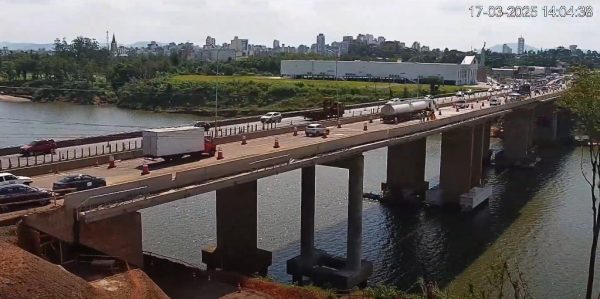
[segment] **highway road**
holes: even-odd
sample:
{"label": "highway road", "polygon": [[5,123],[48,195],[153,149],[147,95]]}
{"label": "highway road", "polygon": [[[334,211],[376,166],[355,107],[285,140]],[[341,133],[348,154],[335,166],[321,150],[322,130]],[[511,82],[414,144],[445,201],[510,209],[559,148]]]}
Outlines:
{"label": "highway road", "polygon": [[[106,178],[108,185],[116,184],[141,178],[141,166],[147,162],[152,174],[143,177],[150,177],[225,162],[229,159],[257,156],[267,153],[282,151],[287,149],[325,142],[332,140],[364,134],[363,122],[344,125],[343,128],[329,127],[331,133],[328,138],[316,137],[307,137],[302,134],[295,136],[291,133],[248,140],[248,145],[242,145],[238,142],[232,142],[221,145],[225,160],[218,160],[214,157],[206,157],[200,160],[186,159],[176,162],[165,162],[160,159],[153,160],[145,158],[139,158],[117,162],[117,168],[107,169],[106,165],[99,167],[88,167],[63,173],[42,175],[34,177],[33,187],[51,188],[52,183],[69,174],[78,173],[83,173]],[[420,120],[412,120],[395,125],[382,123],[378,118],[368,125],[368,132],[386,130],[398,127],[417,125],[421,124]],[[452,107],[441,108],[442,115],[435,115],[439,119],[471,112],[481,109],[489,109],[489,101],[484,101],[484,108],[480,104],[473,108],[462,109],[458,112]],[[280,148],[273,148],[275,136],[279,139]]]}
{"label": "highway road", "polygon": [[[114,141],[58,148],[55,154],[51,155],[41,155],[34,157],[24,157],[19,154],[0,156],[0,171],[9,171],[11,169],[61,161],[125,151],[141,148],[141,138],[133,138]],[[259,120],[257,115],[257,121],[248,123],[224,126],[219,127],[219,132],[216,136],[226,136],[239,134],[239,130],[246,129],[249,127],[254,127],[260,130],[272,128],[276,128],[305,125],[312,122],[300,116],[284,118],[281,123],[263,125]],[[480,92],[472,95],[468,95],[461,97],[456,96],[439,98],[435,98],[437,105],[451,103],[461,99],[472,99],[472,98],[489,96],[493,94],[501,94],[506,92]],[[372,106],[363,108],[347,109],[343,117],[357,116],[367,114],[377,114],[382,106]],[[208,131],[214,137],[214,128]]]}

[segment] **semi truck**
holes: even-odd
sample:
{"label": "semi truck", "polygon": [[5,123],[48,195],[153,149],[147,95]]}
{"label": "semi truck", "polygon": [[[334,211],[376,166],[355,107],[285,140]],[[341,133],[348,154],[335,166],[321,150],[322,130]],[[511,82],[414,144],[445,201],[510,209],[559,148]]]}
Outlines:
{"label": "semi truck", "polygon": [[333,118],[343,117],[345,109],[344,104],[338,101],[335,101],[331,98],[324,98],[322,105],[322,109],[317,111],[309,111],[304,114],[305,119],[310,119],[316,121]]}
{"label": "semi truck", "polygon": [[422,99],[418,100],[408,100],[398,104],[387,104],[383,105],[381,109],[382,119],[384,123],[395,123],[410,120],[416,117],[419,113],[435,111],[436,107],[436,102],[432,99]]}
{"label": "semi truck", "polygon": [[151,129],[143,131],[142,136],[143,152],[144,156],[152,158],[161,158],[168,162],[168,161],[181,159],[185,156],[189,156],[197,158],[205,155],[214,156],[216,151],[216,146],[212,138],[206,135],[203,127],[185,126],[187,127],[167,128]]}

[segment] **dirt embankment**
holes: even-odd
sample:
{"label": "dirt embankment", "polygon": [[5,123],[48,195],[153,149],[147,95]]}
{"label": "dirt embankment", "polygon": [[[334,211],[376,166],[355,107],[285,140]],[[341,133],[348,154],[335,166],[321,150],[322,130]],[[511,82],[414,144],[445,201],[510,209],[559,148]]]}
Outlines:
{"label": "dirt embankment", "polygon": [[27,252],[14,245],[0,240],[0,298],[24,299],[35,298],[98,298],[102,299],[131,298],[168,298],[161,289],[157,286],[141,270],[133,270],[90,283],[76,276],[60,267]]}

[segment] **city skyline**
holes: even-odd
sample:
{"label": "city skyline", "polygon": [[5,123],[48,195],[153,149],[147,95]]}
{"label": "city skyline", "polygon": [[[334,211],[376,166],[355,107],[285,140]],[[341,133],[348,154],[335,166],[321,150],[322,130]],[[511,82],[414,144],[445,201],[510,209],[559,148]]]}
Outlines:
{"label": "city skyline", "polygon": [[[287,45],[312,45],[318,33],[323,33],[328,41],[341,41],[344,36],[364,32],[410,44],[417,41],[432,48],[468,50],[481,48],[484,41],[491,45],[515,41],[520,34],[527,38],[528,44],[543,48],[550,48],[575,44],[584,49],[600,49],[600,41],[588,38],[599,24],[598,18],[580,19],[556,19],[548,18],[516,19],[472,18],[468,12],[469,2],[463,1],[432,0],[425,3],[410,0],[400,3],[385,0],[365,11],[363,2],[331,0],[325,2],[292,0],[272,1],[263,0],[243,1],[228,0],[215,2],[184,0],[176,0],[165,3],[157,1],[90,1],[83,3],[73,0],[30,0],[26,1],[0,0],[5,10],[10,12],[0,22],[0,28],[12,28],[0,32],[0,41],[46,43],[57,37],[73,38],[80,35],[95,38],[102,43],[106,30],[116,33],[121,44],[129,44],[140,41],[188,42],[203,45],[207,35],[216,38],[218,44],[229,41],[234,35],[249,40],[249,44],[272,45],[274,38]],[[35,15],[40,19],[34,23],[26,20],[25,15]],[[356,11],[360,11],[363,20],[357,19]],[[93,15],[81,14],[85,11],[94,11]],[[424,25],[422,19],[434,20]],[[553,39],[547,37],[551,31]]]}

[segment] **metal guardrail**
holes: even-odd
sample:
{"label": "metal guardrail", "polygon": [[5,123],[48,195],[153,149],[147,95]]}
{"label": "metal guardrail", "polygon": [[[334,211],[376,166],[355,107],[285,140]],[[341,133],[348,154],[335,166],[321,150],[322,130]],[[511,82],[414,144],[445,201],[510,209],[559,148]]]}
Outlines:
{"label": "metal guardrail", "polygon": [[24,157],[16,155],[11,157],[0,157],[0,170],[7,171],[29,167],[68,161],[85,158],[101,156],[138,150],[142,148],[142,140],[130,140],[128,141],[118,141],[108,142],[104,144],[94,144],[71,149],[65,148],[58,148],[54,154],[49,154]]}

